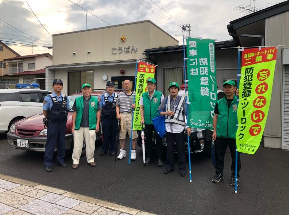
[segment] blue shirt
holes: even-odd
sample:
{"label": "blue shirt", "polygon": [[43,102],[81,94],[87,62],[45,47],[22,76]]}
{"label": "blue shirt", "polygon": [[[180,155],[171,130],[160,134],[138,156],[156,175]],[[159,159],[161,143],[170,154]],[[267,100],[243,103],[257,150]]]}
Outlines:
{"label": "blue shirt", "polygon": [[103,95],[107,94],[108,98],[108,102],[113,102],[114,100],[114,96],[118,96],[116,95],[118,94],[114,93],[110,96],[107,92],[103,93],[101,96],[100,107],[103,108],[105,104],[105,96]]}
{"label": "blue shirt", "polygon": [[[53,104],[51,97],[48,94],[44,99],[43,106],[43,110],[46,111],[49,109],[51,109]],[[61,94],[61,96],[57,96],[53,91],[52,93],[53,97],[56,97],[57,101],[62,101],[62,98],[66,96],[64,94]],[[67,97],[67,110],[69,110],[69,101]]]}

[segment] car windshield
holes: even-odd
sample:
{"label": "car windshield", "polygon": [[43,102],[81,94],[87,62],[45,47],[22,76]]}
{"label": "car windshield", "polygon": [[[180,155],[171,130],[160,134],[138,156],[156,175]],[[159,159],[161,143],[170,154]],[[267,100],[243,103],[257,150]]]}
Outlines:
{"label": "car windshield", "polygon": [[82,96],[80,95],[74,95],[72,96],[68,96],[69,104],[69,108],[71,111],[74,104],[76,98]]}

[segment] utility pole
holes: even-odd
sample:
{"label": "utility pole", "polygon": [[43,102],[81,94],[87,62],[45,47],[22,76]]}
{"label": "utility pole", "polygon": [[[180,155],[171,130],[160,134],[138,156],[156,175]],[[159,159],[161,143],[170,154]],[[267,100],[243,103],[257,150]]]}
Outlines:
{"label": "utility pole", "polygon": [[182,31],[188,31],[189,32],[189,36],[190,38],[191,26],[190,24],[186,24],[181,26]]}
{"label": "utility pole", "polygon": [[33,53],[33,41],[32,43],[32,55]]}
{"label": "utility pole", "polygon": [[86,31],[87,29],[87,12],[86,14]]}

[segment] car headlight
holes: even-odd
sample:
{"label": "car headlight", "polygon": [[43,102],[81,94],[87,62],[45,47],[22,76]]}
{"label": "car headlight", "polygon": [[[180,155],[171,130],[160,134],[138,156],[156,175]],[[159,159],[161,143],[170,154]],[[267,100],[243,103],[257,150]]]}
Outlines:
{"label": "car headlight", "polygon": [[41,136],[47,136],[47,129],[43,129],[39,134]]}
{"label": "car headlight", "polygon": [[15,123],[11,125],[9,131],[9,132],[14,134],[16,129],[15,124]]}

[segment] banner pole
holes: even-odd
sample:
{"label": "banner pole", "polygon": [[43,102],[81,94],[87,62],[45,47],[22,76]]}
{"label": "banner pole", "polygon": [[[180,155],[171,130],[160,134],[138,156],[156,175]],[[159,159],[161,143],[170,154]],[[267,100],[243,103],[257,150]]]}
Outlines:
{"label": "banner pole", "polygon": [[[237,188],[237,173],[238,156],[237,143],[236,146],[236,150],[235,159],[236,157],[235,162],[235,193],[238,193]],[[240,54],[241,50],[239,48],[238,51],[238,64],[237,79],[237,89],[239,89],[239,80],[240,82],[239,78],[241,73],[240,70]],[[237,104],[239,104],[239,100],[238,100]],[[237,97],[239,98],[239,96]]]}
{"label": "banner pole", "polygon": [[[190,139],[188,133],[187,135],[188,150],[189,166],[189,179],[191,183],[192,181],[192,176],[191,163],[191,159],[190,152],[191,154],[190,147]],[[187,90],[186,84],[189,82],[186,82],[186,77],[187,79],[186,72],[187,74],[186,69],[186,65],[185,67],[186,62],[185,47],[185,39],[183,34],[183,48],[184,64],[184,77],[185,91],[186,94]],[[187,94],[186,107],[186,111],[187,125],[188,127],[188,104],[187,102],[189,101],[188,96]]]}
{"label": "banner pole", "polygon": [[[131,155],[132,143],[133,127],[134,113],[135,109],[132,109],[132,115],[131,130],[130,142],[129,157],[129,161],[128,163],[130,166],[131,162]],[[133,96],[133,104],[135,104],[136,87],[137,72],[138,68],[138,59],[136,59],[136,62],[135,77],[134,89]]]}

